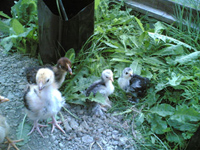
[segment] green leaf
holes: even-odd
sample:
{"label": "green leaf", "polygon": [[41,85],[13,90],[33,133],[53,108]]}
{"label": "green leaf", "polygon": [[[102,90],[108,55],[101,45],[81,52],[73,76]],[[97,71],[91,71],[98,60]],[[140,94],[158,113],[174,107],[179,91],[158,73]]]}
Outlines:
{"label": "green leaf", "polygon": [[73,48],[70,49],[66,51],[68,52],[65,53],[65,58],[66,56],[69,60],[70,58],[71,63],[73,64],[75,60],[75,52]]}
{"label": "green leaf", "polygon": [[11,23],[12,28],[16,35],[22,34],[24,32],[24,28],[22,24],[16,19],[13,19],[12,18]]}
{"label": "green leaf", "polygon": [[178,120],[174,120],[170,119],[169,118],[168,123],[171,127],[173,127],[178,130],[182,131],[186,131],[195,132],[199,125],[198,124],[194,124],[186,122],[179,122]]}
{"label": "green leaf", "polygon": [[189,122],[189,121],[191,122],[196,121],[194,122],[199,121],[200,121],[200,113],[193,108],[191,107],[189,107],[185,105],[179,105],[181,106],[176,106],[176,110],[174,114],[170,117],[171,120],[175,120],[179,122]]}
{"label": "green leaf", "polygon": [[32,127],[28,124],[25,124],[26,115],[25,115],[22,122],[19,124],[17,131],[17,139],[22,139],[24,140],[15,144],[19,145],[23,145],[26,144],[29,140],[30,136],[26,135],[30,132],[31,128]]}
{"label": "green leaf", "polygon": [[4,33],[8,33],[6,34],[10,33],[10,27],[5,23],[0,20],[0,31]]}
{"label": "green leaf", "polygon": [[100,0],[95,0],[95,11],[97,9],[100,3]]}
{"label": "green leaf", "polygon": [[6,14],[2,12],[4,11],[0,11],[0,16],[2,16],[8,19],[11,19],[9,18],[11,17]]}
{"label": "green leaf", "polygon": [[173,71],[171,75],[172,79],[169,79],[168,77],[169,82],[167,83],[172,86],[177,86],[181,84],[183,77],[182,75],[176,75]]}
{"label": "green leaf", "polygon": [[149,111],[152,113],[155,113],[163,117],[170,116],[174,114],[175,110],[175,108],[168,104],[160,104],[160,105],[152,107]]}
{"label": "green leaf", "polygon": [[189,49],[193,49],[193,50],[197,51],[196,48],[193,47],[185,43],[171,37],[163,35],[156,33],[148,32],[149,36],[153,38],[155,41],[157,39],[162,40],[162,41],[167,43],[168,42],[173,42],[177,44],[177,45],[181,45]]}
{"label": "green leaf", "polygon": [[186,64],[191,61],[193,61],[199,58],[200,56],[200,51],[195,51],[197,52],[193,52],[189,54],[184,56],[180,56],[176,57],[175,62],[182,64]]}
{"label": "green leaf", "polygon": [[134,60],[130,66],[130,68],[134,69],[133,70],[133,73],[136,74],[140,75],[141,73],[142,67],[139,63],[140,61],[141,60],[138,59]]}
{"label": "green leaf", "polygon": [[166,45],[168,46],[152,54],[153,55],[163,56],[176,55],[182,55],[184,52],[184,50],[182,46],[181,45],[177,45],[169,44],[170,45]]}
{"label": "green leaf", "polygon": [[143,25],[140,20],[136,17],[134,17],[142,31],[144,32],[145,31]]}
{"label": "green leaf", "polygon": [[155,30],[154,28],[155,32],[156,33],[163,33],[161,32],[167,28],[159,21],[156,23],[155,23],[154,27],[155,25]]}
{"label": "green leaf", "polygon": [[151,130],[157,134],[161,134],[165,133],[166,130],[167,132],[166,128],[167,130],[167,125],[166,121],[163,121],[162,118],[163,117],[161,117],[156,114],[149,114],[148,117],[147,121],[148,119],[148,121],[151,125]]}

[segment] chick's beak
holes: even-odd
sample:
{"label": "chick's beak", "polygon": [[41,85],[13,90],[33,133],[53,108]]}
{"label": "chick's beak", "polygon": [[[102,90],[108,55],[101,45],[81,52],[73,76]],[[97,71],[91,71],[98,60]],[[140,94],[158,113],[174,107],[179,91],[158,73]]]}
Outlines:
{"label": "chick's beak", "polygon": [[134,76],[133,75],[133,73],[131,72],[129,72],[130,77]]}
{"label": "chick's beak", "polygon": [[44,87],[44,86],[42,82],[39,82],[38,87],[40,92]]}
{"label": "chick's beak", "polygon": [[70,74],[70,75],[74,74],[72,72],[72,69],[71,69],[69,64],[65,64],[67,65],[67,70]]}
{"label": "chick's beak", "polygon": [[110,79],[113,83],[114,82],[113,77],[110,77]]}

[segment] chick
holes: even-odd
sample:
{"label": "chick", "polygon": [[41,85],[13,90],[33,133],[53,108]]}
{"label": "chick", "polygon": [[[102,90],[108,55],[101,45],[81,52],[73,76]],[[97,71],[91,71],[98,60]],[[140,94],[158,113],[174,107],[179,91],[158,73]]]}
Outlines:
{"label": "chick", "polygon": [[42,133],[39,128],[40,127],[46,127],[46,125],[42,125],[37,122],[42,119],[46,119],[50,117],[52,117],[52,127],[51,134],[56,126],[59,129],[64,133],[66,132],[58,125],[58,123],[55,118],[56,115],[60,110],[64,103],[64,99],[62,98],[61,93],[57,90],[57,86],[54,81],[55,80],[54,73],[53,71],[47,68],[42,68],[40,69],[39,69],[36,75],[36,81],[37,85],[29,85],[29,86],[24,96],[24,102],[25,106],[27,109],[27,114],[30,119],[34,121],[34,124],[32,129],[28,135],[30,135],[35,129],[39,132],[42,137],[44,137]]}
{"label": "chick", "polygon": [[[9,144],[8,149],[9,150],[12,145],[16,150],[19,150],[15,144],[16,143],[22,141],[22,139],[20,140],[10,140],[7,136],[9,132],[10,127],[9,126],[9,125],[6,120],[6,118],[1,115],[0,116],[0,142],[1,144],[4,140],[6,138]],[[0,98],[2,99],[6,99],[6,101],[10,101],[6,98],[1,96]],[[2,100],[1,102],[3,102]]]}
{"label": "chick", "polygon": [[89,96],[91,92],[95,96],[97,92],[98,92],[104,96],[106,101],[104,105],[100,105],[99,103],[95,103],[95,107],[91,110],[96,114],[94,115],[103,115],[103,114],[102,110],[106,111],[106,108],[104,107],[111,107],[111,102],[109,100],[108,96],[112,94],[114,91],[114,87],[112,83],[114,81],[113,78],[113,72],[109,69],[107,69],[103,71],[101,76],[101,80],[95,81],[86,91],[86,96]]}
{"label": "chick", "polygon": [[133,74],[133,70],[130,68],[128,67],[124,69],[122,73],[122,76],[118,79],[118,83],[121,88],[126,92],[130,94],[131,94],[131,98],[129,100],[132,102],[138,102],[140,97],[142,97],[144,96],[150,82],[150,80],[148,78],[139,76],[140,75]]}
{"label": "chick", "polygon": [[68,71],[72,76],[71,62],[68,58],[64,57],[61,57],[57,62],[56,66],[52,66],[48,65],[44,66],[32,67],[26,68],[25,73],[26,71],[26,76],[28,83],[32,84],[36,84],[36,75],[38,70],[45,67],[45,68],[49,68],[50,69],[54,72],[55,78],[55,83],[56,83],[58,88],[60,88],[65,79],[65,77]]}

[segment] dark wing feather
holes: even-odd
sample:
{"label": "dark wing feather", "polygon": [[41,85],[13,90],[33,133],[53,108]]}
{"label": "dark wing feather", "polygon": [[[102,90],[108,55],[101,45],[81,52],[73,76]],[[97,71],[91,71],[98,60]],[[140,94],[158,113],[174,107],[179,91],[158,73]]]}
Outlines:
{"label": "dark wing feather", "polygon": [[29,110],[30,110],[27,100],[27,98],[26,97],[28,92],[30,92],[30,86],[28,86],[28,88],[25,93],[23,99],[25,107]]}
{"label": "dark wing feather", "polygon": [[89,96],[91,92],[94,94],[95,97],[95,94],[99,91],[102,86],[105,87],[105,82],[104,84],[103,80],[101,80],[94,82],[86,91],[86,96]]}
{"label": "dark wing feather", "polygon": [[148,78],[139,76],[139,75],[134,74],[131,79],[130,82],[130,90],[129,88],[130,92],[134,92],[132,91],[137,92],[139,93],[137,94],[141,94],[147,90],[145,89],[147,89],[150,82],[150,80]]}

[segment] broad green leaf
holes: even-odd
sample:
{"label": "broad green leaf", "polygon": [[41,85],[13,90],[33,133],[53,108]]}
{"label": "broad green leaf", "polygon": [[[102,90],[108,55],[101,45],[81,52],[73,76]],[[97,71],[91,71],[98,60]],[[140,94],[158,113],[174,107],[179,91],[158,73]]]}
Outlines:
{"label": "broad green leaf", "polygon": [[159,65],[159,68],[162,64],[162,66],[166,66],[167,65],[163,62],[162,61],[160,58],[156,57],[145,57],[143,58],[145,63],[158,67]]}
{"label": "broad green leaf", "polygon": [[191,107],[189,107],[185,105],[181,105],[176,107],[176,111],[174,113],[170,118],[170,120],[175,120],[179,122],[187,122],[200,121],[200,113],[193,108]]}
{"label": "broad green leaf", "polygon": [[156,33],[148,32],[149,36],[153,38],[154,40],[158,39],[164,41],[165,43],[169,42],[173,42],[177,44],[177,45],[181,45],[189,49],[193,49],[193,50],[197,51],[196,48],[193,47],[185,43],[171,37],[163,35]]}
{"label": "broad green leaf", "polygon": [[197,52],[193,52],[187,55],[183,56],[178,56],[175,60],[175,62],[182,64],[187,64],[188,62],[193,61],[199,58],[200,56],[200,51],[195,51]]}
{"label": "broad green leaf", "polygon": [[155,113],[163,117],[169,116],[174,114],[175,108],[168,104],[161,104],[153,107],[149,110],[151,113]]}
{"label": "broad green leaf", "polygon": [[134,60],[130,66],[130,68],[134,69],[133,70],[133,73],[136,74],[140,75],[141,73],[142,67],[139,63],[140,61],[141,60],[138,59]]}
{"label": "broad green leaf", "polygon": [[148,119],[148,121],[151,125],[151,130],[157,134],[161,134],[165,133],[166,129],[167,129],[167,125],[166,121],[164,121],[161,119],[163,118],[155,114],[149,114]]}
{"label": "broad green leaf", "polygon": [[7,35],[10,31],[10,27],[0,20],[0,31],[4,33],[7,33]]}
{"label": "broad green leaf", "polygon": [[180,122],[176,120],[172,120],[170,119],[169,118],[168,123],[171,127],[173,127],[178,130],[183,131],[195,132],[199,125],[195,123],[195,124],[190,123],[186,122]]}
{"label": "broad green leaf", "polygon": [[16,35],[18,35],[24,33],[24,28],[22,24],[16,19],[12,19],[11,24],[12,28]]}
{"label": "broad green leaf", "polygon": [[184,52],[183,47],[181,45],[177,45],[169,44],[170,45],[166,45],[168,46],[152,54],[153,55],[163,56],[174,55],[182,55]]}
{"label": "broad green leaf", "polygon": [[173,143],[173,142],[181,144],[183,141],[184,140],[181,134],[179,133],[172,132],[168,132],[166,136],[166,138],[169,142]]}

